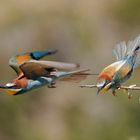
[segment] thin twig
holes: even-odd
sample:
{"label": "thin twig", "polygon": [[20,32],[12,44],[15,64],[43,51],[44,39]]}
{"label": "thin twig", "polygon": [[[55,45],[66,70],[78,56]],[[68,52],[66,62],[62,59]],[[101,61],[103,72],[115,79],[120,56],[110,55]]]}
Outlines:
{"label": "thin twig", "polygon": [[84,88],[97,88],[97,85],[82,85],[79,87]]}

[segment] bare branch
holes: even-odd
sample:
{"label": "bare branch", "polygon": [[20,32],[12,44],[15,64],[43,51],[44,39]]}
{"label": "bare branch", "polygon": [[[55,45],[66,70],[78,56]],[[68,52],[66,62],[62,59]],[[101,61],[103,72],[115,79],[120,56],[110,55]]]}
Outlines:
{"label": "bare branch", "polygon": [[132,85],[128,86],[120,86],[120,89],[131,90],[140,90],[140,87],[138,87],[135,85]]}
{"label": "bare branch", "polygon": [[79,87],[84,88],[97,88],[97,85],[82,85]]}

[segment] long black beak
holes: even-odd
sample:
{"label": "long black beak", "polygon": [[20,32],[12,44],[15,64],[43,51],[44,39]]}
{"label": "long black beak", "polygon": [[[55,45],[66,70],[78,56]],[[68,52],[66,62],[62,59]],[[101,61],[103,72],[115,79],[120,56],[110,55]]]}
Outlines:
{"label": "long black beak", "polygon": [[9,87],[0,85],[0,88],[5,89],[9,89],[13,87]]}
{"label": "long black beak", "polygon": [[97,94],[98,95],[99,95],[101,90],[102,90],[103,87],[98,87]]}
{"label": "long black beak", "polygon": [[3,89],[9,89],[14,88],[15,89],[16,88],[16,84],[12,84],[10,85],[0,85],[0,88]]}

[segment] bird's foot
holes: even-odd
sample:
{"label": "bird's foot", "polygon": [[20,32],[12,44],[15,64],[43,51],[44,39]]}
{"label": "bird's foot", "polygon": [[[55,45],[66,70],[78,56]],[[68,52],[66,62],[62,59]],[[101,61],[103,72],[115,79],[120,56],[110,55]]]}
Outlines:
{"label": "bird's foot", "polygon": [[132,99],[133,94],[131,93],[127,90],[128,91],[126,91],[128,95],[128,99]]}
{"label": "bird's foot", "polygon": [[48,88],[56,88],[55,84],[56,86],[56,83],[52,82],[49,86],[48,84]]}
{"label": "bird's foot", "polygon": [[116,98],[117,94],[116,96],[116,91],[114,89],[112,92],[113,96],[115,96]]}

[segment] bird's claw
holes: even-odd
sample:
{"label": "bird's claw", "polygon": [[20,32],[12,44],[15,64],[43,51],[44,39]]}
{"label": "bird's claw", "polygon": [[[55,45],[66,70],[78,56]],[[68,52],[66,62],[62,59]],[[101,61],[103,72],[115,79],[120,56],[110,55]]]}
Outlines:
{"label": "bird's claw", "polygon": [[[133,95],[134,94],[130,93],[129,89],[127,90],[126,91],[128,95],[128,99],[132,99]],[[134,85],[130,85],[129,87],[130,89],[137,86],[136,85],[135,83]]]}
{"label": "bird's claw", "polygon": [[48,85],[48,88],[56,88],[55,84],[57,83],[50,83],[52,84]]}
{"label": "bird's claw", "polygon": [[132,99],[132,95],[133,97],[132,93],[130,93],[127,89],[128,99]]}
{"label": "bird's claw", "polygon": [[114,89],[112,92],[113,96],[115,96],[116,98],[117,94],[116,96],[116,91]]}

